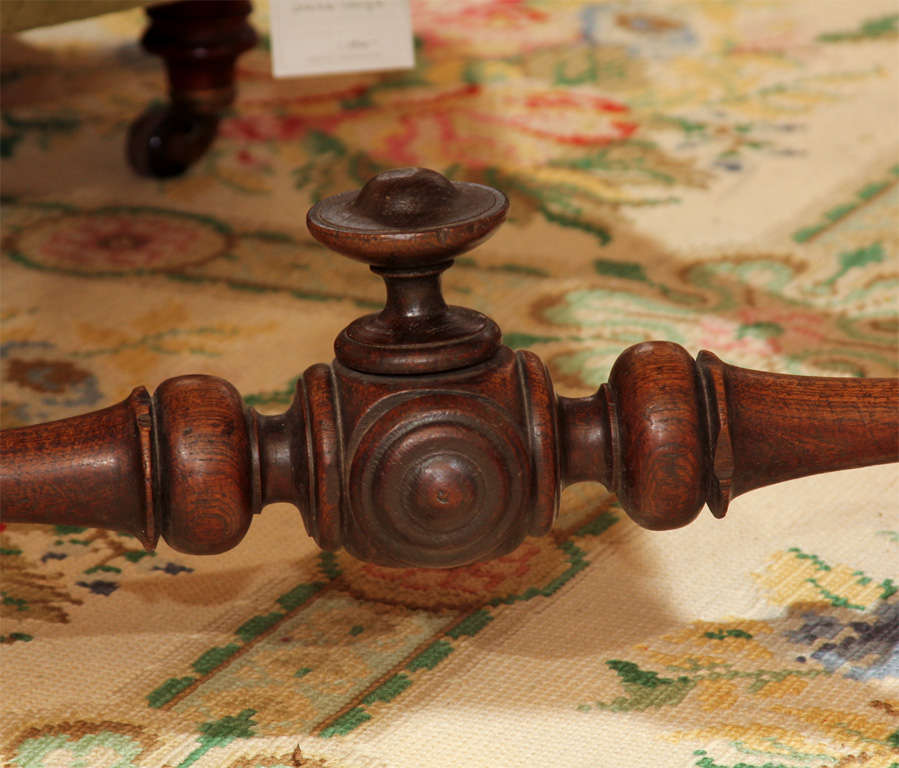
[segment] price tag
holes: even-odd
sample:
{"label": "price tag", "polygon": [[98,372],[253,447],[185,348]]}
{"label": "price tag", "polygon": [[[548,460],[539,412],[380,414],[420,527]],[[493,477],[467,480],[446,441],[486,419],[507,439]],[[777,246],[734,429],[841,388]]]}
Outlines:
{"label": "price tag", "polygon": [[411,14],[408,0],[271,0],[270,8],[273,73],[275,77],[291,77],[308,75],[414,68],[414,56]]}

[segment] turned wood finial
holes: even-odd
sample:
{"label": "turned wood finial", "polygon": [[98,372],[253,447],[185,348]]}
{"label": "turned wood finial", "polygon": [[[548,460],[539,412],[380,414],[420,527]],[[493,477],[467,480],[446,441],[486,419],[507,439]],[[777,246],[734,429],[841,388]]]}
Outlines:
{"label": "turned wood finial", "polygon": [[383,311],[357,319],[340,334],[335,344],[336,360],[353,369],[375,374],[435,373],[475,365],[491,358],[500,346],[501,331],[489,317],[471,309],[446,305],[442,295],[439,276],[453,263],[453,258],[486,240],[505,219],[509,204],[504,194],[490,187],[466,182],[452,182],[433,170],[415,168],[387,170],[367,182],[361,190],[335,195],[316,204],[306,218],[311,234],[331,249],[366,263],[386,281],[387,297]]}
{"label": "turned wood finial", "polygon": [[525,536],[546,534],[554,522],[563,486],[591,480],[607,485],[636,523],[654,530],[689,524],[706,504],[721,518],[733,498],[754,488],[809,474],[899,460],[899,381],[787,376],[737,368],[704,351],[695,360],[677,343],[643,342],[623,351],[597,393],[583,398],[556,397],[547,369],[535,354],[502,346],[497,324],[475,310],[445,305],[439,277],[457,255],[485,240],[505,218],[509,203],[502,193],[482,185],[454,182],[426,169],[399,169],[378,175],[361,189],[322,200],[307,215],[311,234],[334,250],[369,264],[388,286],[384,310],[353,321],[336,339],[334,363],[312,365],[299,377],[295,399],[284,414],[262,415],[247,407],[231,384],[210,376],[185,376],[165,381],[151,397],[142,387],[120,404],[84,416],[0,433],[0,493],[5,521],[102,526],[134,533],[150,548],[160,534],[176,549],[195,554],[217,553],[238,544],[255,514],[271,502],[289,502],[299,507],[307,532],[326,550],[343,546],[357,557],[384,565],[450,567],[499,556],[516,548]]}

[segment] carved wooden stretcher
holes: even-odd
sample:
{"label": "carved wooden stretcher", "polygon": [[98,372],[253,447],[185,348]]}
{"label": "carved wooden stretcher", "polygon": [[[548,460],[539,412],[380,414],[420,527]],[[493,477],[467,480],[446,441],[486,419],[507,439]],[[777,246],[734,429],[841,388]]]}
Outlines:
{"label": "carved wooden stretcher", "polygon": [[694,361],[680,345],[660,341],[638,344],[620,354],[605,385],[584,399],[556,396],[545,365],[532,353],[503,347],[498,325],[478,311],[444,304],[439,278],[456,256],[486,239],[504,221],[509,203],[501,192],[481,185],[453,182],[428,169],[400,169],[380,174],[359,191],[332,196],[313,207],[306,219],[312,235],[332,249],[369,264],[387,285],[385,309],[355,320],[337,336],[334,363],[313,365],[300,376],[292,406],[282,415],[262,415],[247,407],[231,384],[211,376],[183,376],[164,381],[152,396],[141,386],[122,402],[91,414],[0,433],[0,499],[4,521],[95,526],[130,532],[151,549],[161,535],[174,549],[193,554],[214,554],[236,546],[265,504],[288,501],[299,507],[307,531],[323,549],[343,547],[357,557],[384,565],[450,567],[499,556],[517,547],[526,535],[543,535],[553,526],[563,486],[596,480],[615,492],[630,517],[650,530],[685,526],[707,503],[715,517],[723,517],[732,498],[755,488],[811,474],[899,460],[899,380],[801,377],[760,372],[727,365],[707,351]]}

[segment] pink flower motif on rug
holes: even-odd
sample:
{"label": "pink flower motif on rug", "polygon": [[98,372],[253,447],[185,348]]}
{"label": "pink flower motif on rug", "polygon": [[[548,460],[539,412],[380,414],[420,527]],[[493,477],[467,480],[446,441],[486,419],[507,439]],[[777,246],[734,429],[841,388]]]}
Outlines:
{"label": "pink flower motif on rug", "polygon": [[261,112],[252,114],[246,114],[226,119],[222,123],[219,130],[220,137],[246,142],[278,140],[287,141],[298,139],[306,135],[310,127],[310,120],[303,116],[291,114],[275,114]]}
{"label": "pink flower motif on rug", "polygon": [[65,215],[47,219],[37,226],[21,233],[13,245],[19,260],[47,269],[79,273],[118,274],[132,272],[169,270],[204,263],[227,251],[230,245],[229,235],[213,220],[202,217],[175,215],[153,209],[107,209],[89,213]]}

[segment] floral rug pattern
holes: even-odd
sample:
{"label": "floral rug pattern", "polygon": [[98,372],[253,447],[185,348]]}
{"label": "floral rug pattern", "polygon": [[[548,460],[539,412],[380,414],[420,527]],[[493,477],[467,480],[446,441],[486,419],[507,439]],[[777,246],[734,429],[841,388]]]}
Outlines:
{"label": "floral rug pattern", "polygon": [[[140,51],[141,11],[110,15],[4,40],[2,51],[2,228],[0,369],[4,428],[59,418],[117,402],[135,386],[194,371],[224,376],[263,412],[284,410],[301,369],[332,356],[331,339],[356,315],[381,305],[383,288],[363,267],[323,250],[305,231],[305,210],[319,198],[359,185],[385,167],[421,165],[504,189],[512,203],[509,221],[490,242],[459,260],[444,280],[447,299],[494,315],[511,347],[532,349],[547,361],[560,394],[586,394],[604,381],[616,356],[631,343],[658,337],[713,352],[737,365],[810,375],[893,376],[899,366],[899,58],[899,15],[893,2],[640,0],[636,2],[414,1],[417,66],[411,71],[275,81],[270,74],[267,5],[257,2],[253,20],[263,42],[239,61],[239,94],[210,153],[184,177],[160,182],[135,177],[123,162],[127,124],[165,91],[160,63]],[[796,481],[739,498],[723,522],[706,515],[681,532],[651,533],[635,527],[603,488],[579,486],[566,491],[557,529],[496,561],[447,571],[385,569],[314,549],[291,507],[272,507],[258,517],[241,547],[212,559],[182,555],[163,545],[153,554],[123,534],[60,526],[5,526],[0,532],[0,758],[15,768],[482,766],[696,766],[700,768],[899,767],[899,476],[891,466]]]}

